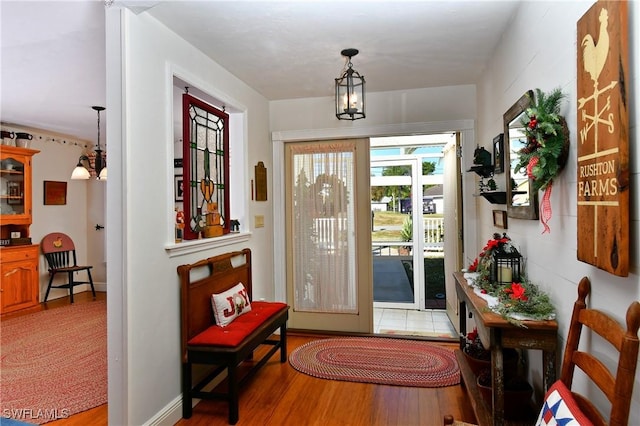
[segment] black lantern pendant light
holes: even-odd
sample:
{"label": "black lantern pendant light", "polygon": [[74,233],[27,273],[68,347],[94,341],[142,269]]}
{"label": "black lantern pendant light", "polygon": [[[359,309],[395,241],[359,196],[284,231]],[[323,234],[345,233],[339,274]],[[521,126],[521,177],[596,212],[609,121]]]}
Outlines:
{"label": "black lantern pendant light", "polygon": [[365,80],[353,67],[351,59],[360,52],[356,49],[351,48],[342,50],[342,56],[348,57],[347,68],[340,77],[335,79],[335,85],[336,91],[335,95],[336,109],[336,117],[341,120],[355,120],[365,118]]}

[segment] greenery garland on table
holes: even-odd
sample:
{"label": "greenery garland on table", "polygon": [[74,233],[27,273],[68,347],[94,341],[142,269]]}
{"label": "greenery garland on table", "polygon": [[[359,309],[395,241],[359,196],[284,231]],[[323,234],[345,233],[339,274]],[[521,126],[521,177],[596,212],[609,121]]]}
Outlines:
{"label": "greenery garland on table", "polygon": [[541,321],[555,318],[555,309],[550,300],[549,296],[523,276],[520,283],[513,283],[505,288],[498,295],[500,303],[494,310],[509,322],[519,326],[525,326],[523,319]]}
{"label": "greenery garland on table", "polygon": [[529,177],[533,179],[533,187],[535,191],[543,190],[552,183],[554,178],[560,173],[567,160],[569,135],[565,120],[560,114],[560,101],[566,96],[557,88],[547,94],[536,88],[536,95],[532,102],[532,106],[526,109],[525,115],[521,120],[527,139],[527,145],[518,152],[518,162],[515,167],[516,172],[524,169]]}
{"label": "greenery garland on table", "polygon": [[504,285],[490,280],[490,273],[492,265],[492,254],[496,250],[510,251],[512,246],[510,238],[505,234],[501,235],[497,233],[487,243],[473,263],[469,266],[468,271],[477,273],[474,285],[479,288],[481,293],[496,297],[499,304],[491,309],[514,325],[526,327],[523,318],[531,320],[546,320],[555,318],[555,309],[548,295],[541,290],[522,273],[519,282]]}

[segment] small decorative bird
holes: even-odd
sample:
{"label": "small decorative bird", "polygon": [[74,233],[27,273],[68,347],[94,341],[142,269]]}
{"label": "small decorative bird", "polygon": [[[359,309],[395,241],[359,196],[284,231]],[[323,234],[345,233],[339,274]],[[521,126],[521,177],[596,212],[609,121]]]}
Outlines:
{"label": "small decorative bird", "polygon": [[62,239],[63,238],[59,237],[57,239],[53,241],[53,246],[56,248],[61,248],[63,244]]}

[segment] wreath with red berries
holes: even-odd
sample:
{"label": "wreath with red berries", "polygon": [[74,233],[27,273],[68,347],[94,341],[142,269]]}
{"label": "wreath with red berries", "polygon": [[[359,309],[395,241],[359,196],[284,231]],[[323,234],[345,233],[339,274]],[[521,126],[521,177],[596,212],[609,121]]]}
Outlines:
{"label": "wreath with red berries", "polygon": [[560,102],[565,96],[558,87],[548,94],[537,88],[535,99],[531,99],[531,107],[527,108],[524,116],[521,120],[527,140],[527,145],[518,152],[519,160],[515,167],[516,172],[524,169],[529,177],[533,180],[533,187],[535,191],[546,189],[564,168],[568,157],[569,145],[569,132],[565,119],[560,114]]}

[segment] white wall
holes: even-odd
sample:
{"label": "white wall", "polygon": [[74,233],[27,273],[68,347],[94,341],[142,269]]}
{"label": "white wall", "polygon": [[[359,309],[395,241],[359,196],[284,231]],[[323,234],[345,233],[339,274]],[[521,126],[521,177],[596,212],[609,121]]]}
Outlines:
{"label": "white wall", "polygon": [[[43,237],[50,232],[62,232],[68,235],[74,240],[78,264],[93,266],[92,277],[97,291],[106,291],[106,261],[105,230],[96,231],[95,224],[105,225],[105,183],[94,179],[77,181],[69,179],[80,155],[92,152],[96,141],[89,141],[51,131],[47,129],[34,128],[17,123],[3,124],[3,129],[30,133],[34,136],[29,147],[40,152],[33,156],[32,169],[32,224],[30,228],[30,235],[33,244],[39,244]],[[65,205],[44,205],[44,181],[67,182],[67,198]],[[40,301],[44,301],[49,278],[48,267],[44,256],[39,255]],[[52,289],[47,300],[68,297],[68,289]],[[66,283],[67,279],[61,275],[57,275],[53,285]],[[82,272],[77,275],[79,280],[86,280],[86,273]],[[87,287],[75,287],[75,292],[86,291]]]}
{"label": "white wall", "polygon": [[[256,163],[261,160],[271,173],[271,153],[268,128],[268,106],[265,99],[145,13],[135,15],[127,10],[107,9],[107,103],[110,155],[107,226],[110,230],[108,242],[109,272],[108,313],[110,330],[109,371],[109,421],[114,424],[144,424],[163,411],[173,410],[164,421],[169,424],[180,417],[180,305],[177,266],[227,251],[249,247],[253,250],[253,261],[255,297],[271,298],[273,294],[271,240],[273,233],[270,202],[246,202],[250,210],[247,218],[259,213],[265,216],[265,227],[255,230],[240,243],[227,240],[225,246],[208,244],[199,251],[182,254],[174,247],[173,220],[173,155],[174,151],[172,77],[174,72],[203,90],[243,111],[248,120],[244,130],[247,160],[246,169],[238,173],[246,182]],[[250,197],[249,186],[241,184],[231,189]]]}
{"label": "white wall", "polygon": [[[45,235],[51,232],[64,232],[74,240],[79,264],[87,264],[95,266],[92,275],[95,283],[105,283],[104,246],[94,247],[94,240],[103,236],[88,223],[88,217],[104,222],[104,202],[99,196],[104,190],[104,183],[93,181],[75,181],[70,179],[71,173],[81,154],[88,152],[85,146],[91,149],[93,142],[81,140],[74,137],[51,132],[45,129],[37,129],[19,126],[20,130],[30,132],[34,137],[29,148],[41,151],[34,155],[32,163],[32,224],[30,228],[30,235],[33,244],[38,244]],[[44,181],[67,182],[67,197],[65,205],[44,205]],[[49,277],[48,266],[44,257],[39,255],[40,301],[44,300]],[[53,289],[49,296],[49,300],[68,296],[68,289]],[[57,276],[53,284],[61,284],[67,281],[65,277]],[[82,273],[78,279],[86,280],[86,275]],[[90,209],[93,213],[89,214]]]}
{"label": "white wall", "polygon": [[435,122],[462,119],[471,119],[475,117],[475,85],[462,85],[412,90],[366,93],[366,119],[353,121],[336,120],[334,97],[311,98],[275,101],[270,102],[270,126],[273,131],[283,131],[307,129],[343,129],[371,127],[407,123]]}
{"label": "white wall", "polygon": [[[276,138],[285,135],[286,140],[321,138],[365,137],[410,135],[428,132],[422,129],[432,129],[431,133],[462,130],[451,125],[465,121],[473,123],[476,116],[476,88],[473,84],[398,91],[367,93],[366,118],[362,120],[350,121],[340,121],[335,118],[334,97],[310,98],[274,101],[270,102],[270,118],[271,128]],[[475,215],[476,202],[475,197],[469,196],[463,207],[467,221],[464,231],[464,247],[470,247],[475,251]],[[475,146],[474,130],[464,132],[463,141],[463,157],[472,159]],[[475,191],[476,184],[472,174],[463,174],[463,189],[470,194]],[[274,176],[283,171],[274,169]],[[275,256],[277,260],[283,258],[283,254]],[[276,277],[280,276],[276,265]]]}
{"label": "white wall", "polygon": [[[551,234],[541,235],[543,228],[539,222],[509,218],[508,234],[525,255],[528,276],[550,294],[558,312],[560,353],[564,349],[572,307],[577,295],[577,284],[583,276],[588,276],[592,283],[592,295],[589,302],[590,306],[606,311],[624,324],[624,314],[631,301],[640,299],[639,273],[640,255],[638,244],[640,239],[638,195],[640,154],[637,146],[638,102],[631,102],[630,132],[632,185],[630,248],[631,252],[630,273],[628,278],[617,277],[577,260],[577,230],[576,165],[577,126],[576,104],[577,22],[593,3],[592,2],[524,2],[503,37],[478,86],[478,142],[490,150],[492,138],[503,132],[502,115],[526,90],[540,88],[546,92],[558,86],[568,95],[561,108],[570,128],[571,150],[567,166],[561,176],[554,181],[552,197],[553,216],[550,222]],[[631,34],[629,40],[630,99],[637,99],[639,59],[638,54],[640,43],[638,32],[640,11],[637,2],[629,2]],[[479,206],[478,246],[476,254],[497,229],[493,229],[491,210],[495,207],[482,200]],[[640,424],[640,368],[637,370],[629,424]],[[610,349],[595,340],[590,343],[590,350],[611,354]],[[589,394],[601,408],[609,408],[600,395]],[[540,366],[538,354],[532,354],[531,367]],[[497,175],[496,181],[503,189],[506,182],[497,179],[505,175]],[[579,389],[584,386],[582,381],[574,383]]]}

